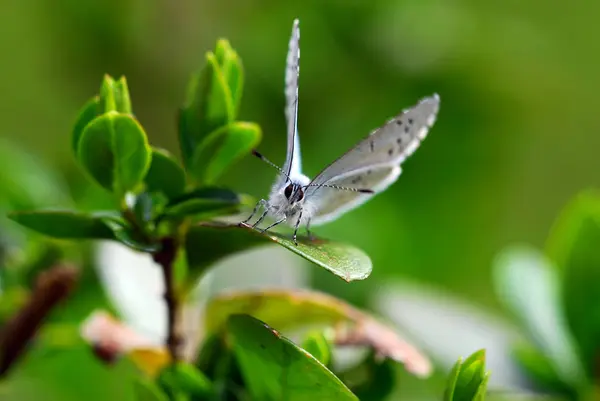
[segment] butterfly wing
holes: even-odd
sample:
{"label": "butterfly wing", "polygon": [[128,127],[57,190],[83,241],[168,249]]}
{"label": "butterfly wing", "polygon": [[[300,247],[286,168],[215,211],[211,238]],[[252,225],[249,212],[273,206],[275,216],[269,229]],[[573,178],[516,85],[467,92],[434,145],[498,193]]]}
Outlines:
{"label": "butterfly wing", "polygon": [[[300,52],[299,43],[300,38],[299,23],[298,19],[294,20],[287,57],[285,79],[285,92],[286,102],[285,113],[287,124],[287,153],[285,162],[282,170],[291,177],[295,177],[301,175],[301,165],[299,139],[297,131],[298,97],[299,65]],[[282,174],[275,186],[279,187],[283,186],[287,180],[286,176]]]}
{"label": "butterfly wing", "polygon": [[306,200],[314,205],[315,209],[311,223],[313,225],[321,224],[332,220],[370,199],[374,194],[337,189],[321,186],[326,185],[371,190],[375,193],[379,193],[396,181],[401,171],[400,166],[418,147],[435,121],[439,107],[439,97],[438,94],[425,98],[412,108],[406,110],[373,132],[354,147],[323,170],[310,184],[305,192]]}

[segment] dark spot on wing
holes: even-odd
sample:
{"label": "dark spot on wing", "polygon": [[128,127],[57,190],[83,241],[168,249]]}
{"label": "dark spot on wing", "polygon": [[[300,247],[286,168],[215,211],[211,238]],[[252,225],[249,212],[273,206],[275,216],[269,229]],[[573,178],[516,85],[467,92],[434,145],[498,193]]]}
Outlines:
{"label": "dark spot on wing", "polygon": [[361,177],[359,176],[351,180],[351,183],[354,184],[358,183],[361,179]]}
{"label": "dark spot on wing", "polygon": [[397,119],[396,122],[397,125],[400,126],[402,125],[402,121],[401,119]]}
{"label": "dark spot on wing", "polygon": [[367,175],[369,175],[373,172],[371,170],[367,170]]}
{"label": "dark spot on wing", "polygon": [[370,141],[370,148],[371,152],[374,152],[374,142],[372,141]]}
{"label": "dark spot on wing", "polygon": [[402,139],[400,136],[397,140],[397,144],[400,145],[402,144]]}
{"label": "dark spot on wing", "polygon": [[414,122],[412,118],[408,118],[408,122],[411,126],[413,123]]}
{"label": "dark spot on wing", "polygon": [[404,131],[404,132],[408,134],[410,130],[411,129],[407,126],[405,126]]}
{"label": "dark spot on wing", "polygon": [[390,148],[388,151],[388,155],[391,156],[392,156],[393,152],[393,148]]}

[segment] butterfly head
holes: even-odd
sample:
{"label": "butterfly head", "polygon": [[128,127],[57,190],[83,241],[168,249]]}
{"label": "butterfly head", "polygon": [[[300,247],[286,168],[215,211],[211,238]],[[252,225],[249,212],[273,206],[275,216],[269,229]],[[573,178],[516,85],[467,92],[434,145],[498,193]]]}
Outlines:
{"label": "butterfly head", "polygon": [[304,193],[303,186],[297,183],[290,182],[285,186],[284,191],[284,195],[290,204],[294,204],[303,200],[304,198]]}

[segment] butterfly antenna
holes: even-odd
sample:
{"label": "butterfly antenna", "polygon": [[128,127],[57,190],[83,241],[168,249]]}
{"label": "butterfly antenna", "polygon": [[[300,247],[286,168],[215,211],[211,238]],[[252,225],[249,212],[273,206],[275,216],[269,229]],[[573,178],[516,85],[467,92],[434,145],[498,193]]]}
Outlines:
{"label": "butterfly antenna", "polygon": [[374,191],[369,189],[355,188],[338,186],[334,185],[324,184],[309,184],[304,187],[324,187],[336,189],[341,190],[345,190],[362,193],[370,194],[374,194],[376,192]]}
{"label": "butterfly antenna", "polygon": [[261,154],[257,151],[256,150],[252,150],[252,154],[271,166],[278,170],[279,172],[287,177],[287,179],[291,181],[291,179],[287,173],[283,171],[280,167],[276,165]]}

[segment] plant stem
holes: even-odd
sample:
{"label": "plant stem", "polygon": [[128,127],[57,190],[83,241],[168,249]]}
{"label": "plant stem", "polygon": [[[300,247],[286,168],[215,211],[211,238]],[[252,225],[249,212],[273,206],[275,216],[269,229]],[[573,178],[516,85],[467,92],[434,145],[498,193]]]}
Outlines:
{"label": "plant stem", "polygon": [[79,272],[75,267],[60,265],[43,272],[38,275],[35,286],[29,300],[5,325],[0,332],[0,376],[5,375],[14,364],[21,357],[30,341],[35,335],[44,320],[55,306],[71,293],[79,277]]}
{"label": "plant stem", "polygon": [[168,325],[166,342],[166,346],[174,362],[180,359],[180,337],[178,334],[177,319],[179,311],[178,299],[175,293],[175,286],[173,278],[173,265],[176,258],[177,246],[175,239],[171,238],[163,238],[161,241],[161,249],[153,254],[154,261],[159,264],[162,268],[165,286],[165,290],[164,297],[167,308],[167,317]]}

